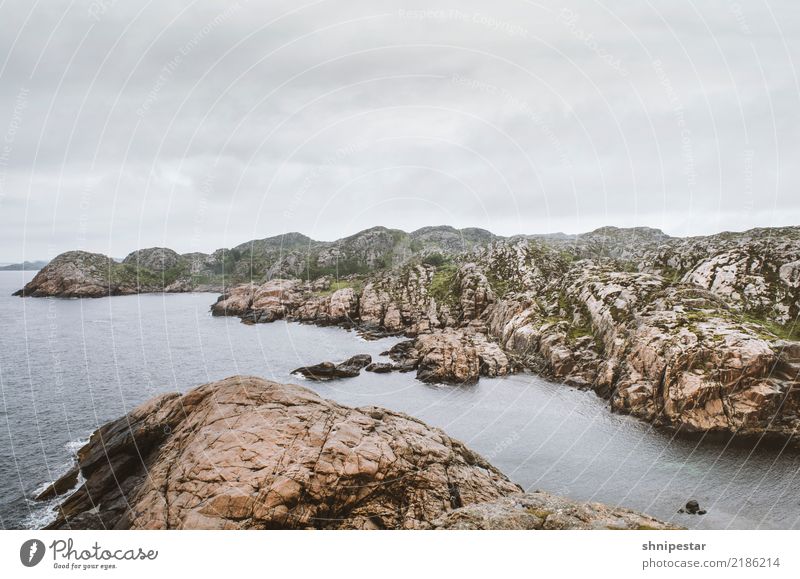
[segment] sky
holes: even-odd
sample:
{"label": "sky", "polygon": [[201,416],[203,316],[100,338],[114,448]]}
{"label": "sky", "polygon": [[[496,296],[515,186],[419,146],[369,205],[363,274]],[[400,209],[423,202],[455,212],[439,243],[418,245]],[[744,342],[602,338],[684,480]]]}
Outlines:
{"label": "sky", "polygon": [[69,249],[83,249],[120,257],[139,247],[168,246],[180,252],[209,251],[295,230],[321,240],[332,240],[378,224],[410,231],[429,224],[484,228],[502,234],[588,231],[604,225],[657,227],[672,235],[695,235],[765,226],[800,225],[798,142],[800,135],[800,83],[794,55],[800,55],[800,4],[795,0],[482,1],[284,0],[227,2],[6,0],[0,4],[0,263],[49,258]]}

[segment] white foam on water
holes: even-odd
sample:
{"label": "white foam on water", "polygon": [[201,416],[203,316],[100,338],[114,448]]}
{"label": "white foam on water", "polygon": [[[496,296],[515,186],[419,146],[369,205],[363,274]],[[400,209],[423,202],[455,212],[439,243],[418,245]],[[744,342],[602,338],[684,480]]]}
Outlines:
{"label": "white foam on water", "polygon": [[73,455],[76,455],[79,450],[89,442],[89,437],[68,442],[64,445],[65,449]]}
{"label": "white foam on water", "polygon": [[[43,528],[55,520],[57,515],[56,508],[65,497],[85,483],[85,479],[79,470],[75,485],[60,495],[45,501],[37,501],[32,498],[25,498],[28,507],[29,513],[23,522],[23,527],[27,529],[38,530]],[[58,480],[77,464],[76,452],[88,443],[89,439],[85,438],[67,442],[64,446],[71,456],[71,460],[63,465],[58,469],[59,475],[52,481],[47,481],[36,487],[32,493],[33,497],[37,496]]]}

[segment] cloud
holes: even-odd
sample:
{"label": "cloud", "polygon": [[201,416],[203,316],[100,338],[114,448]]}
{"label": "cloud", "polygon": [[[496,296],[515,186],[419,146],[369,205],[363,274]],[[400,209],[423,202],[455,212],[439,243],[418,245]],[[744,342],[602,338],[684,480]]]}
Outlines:
{"label": "cloud", "polygon": [[104,0],[39,3],[9,0],[0,11],[0,117],[0,261],[42,258],[76,246],[120,256],[139,246],[166,245],[182,251],[209,250],[295,229],[321,239],[333,239],[376,224],[409,229],[438,223],[484,227],[499,233],[587,230],[602,225],[652,225],[679,235],[800,222],[799,172],[792,161],[798,138],[798,81],[792,55],[798,53],[800,14],[789,0],[760,5],[718,0],[700,4],[659,1],[618,6],[581,2],[457,1],[416,4],[400,1],[220,3],[211,0],[141,4]]}

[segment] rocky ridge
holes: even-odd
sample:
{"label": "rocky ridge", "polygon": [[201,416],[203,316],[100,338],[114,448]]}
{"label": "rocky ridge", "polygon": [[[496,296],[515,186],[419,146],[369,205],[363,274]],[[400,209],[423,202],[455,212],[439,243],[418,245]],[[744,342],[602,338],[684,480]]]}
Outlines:
{"label": "rocky ridge", "polygon": [[120,264],[107,256],[81,251],[74,251],[59,255],[17,294],[26,296],[93,297],[153,292],[220,291],[241,283],[276,278],[303,278],[312,280],[325,276],[363,275],[394,268],[415,260],[430,260],[436,262],[492,240],[500,238],[485,230],[470,228],[460,230],[446,226],[424,228],[410,233],[383,227],[375,227],[332,242],[316,241],[299,233],[290,233],[247,242],[231,248],[221,248],[209,254],[198,252],[180,254],[168,248],[155,247],[133,251]]}
{"label": "rocky ridge", "polygon": [[[791,438],[800,424],[800,335],[796,325],[800,302],[800,228],[763,229],[683,239],[669,237],[657,230],[604,228],[583,235],[501,239],[482,231],[430,228],[409,234],[375,227],[336,243],[319,245],[303,236],[288,236],[285,246],[293,251],[313,245],[314,264],[304,261],[305,279],[288,276],[229,286],[212,308],[214,315],[238,315],[245,323],[266,323],[281,319],[359,329],[365,336],[404,335],[411,339],[391,353],[392,363],[375,363],[368,371],[415,371],[420,381],[473,383],[481,376],[495,376],[525,368],[577,387],[589,388],[608,400],[611,408],[678,431]],[[85,265],[72,269],[73,257],[58,260],[59,276],[44,268],[31,283],[29,295],[84,295],[102,288],[103,272],[114,266],[96,256]],[[124,267],[145,263],[168,268],[176,257],[159,247],[151,256],[137,254]],[[251,254],[265,255],[279,247],[277,237],[250,243]],[[353,274],[330,276],[333,265]],[[136,287],[122,284],[115,289],[122,293]],[[269,271],[287,272],[282,265]]]}
{"label": "rocky ridge", "polygon": [[[324,399],[307,389],[239,376],[196,388],[184,394],[165,394],[148,401],[125,416],[102,426],[78,453],[78,468],[85,481],[61,503],[50,529],[513,529],[570,529],[574,528],[663,529],[675,527],[625,509],[579,503],[539,492],[526,494],[485,460],[443,432],[406,415],[375,407],[349,408]],[[56,480],[53,488],[67,487]]]}
{"label": "rocky ridge", "polygon": [[[424,263],[411,264],[353,282],[340,279],[334,292],[284,292],[276,301],[241,300],[237,291],[252,292],[253,297],[278,283],[283,287],[299,288],[299,281],[270,281],[258,288],[230,291],[213,307],[216,314],[230,313],[228,303],[242,306],[232,312],[248,321],[269,321],[279,317],[313,323],[338,323],[374,335],[403,334],[411,338],[389,353],[393,364],[382,363],[378,371],[416,371],[420,381],[473,383],[481,376],[497,376],[525,367],[577,387],[590,388],[609,401],[611,408],[681,432],[766,436],[787,439],[800,427],[800,343],[793,323],[800,299],[794,267],[800,256],[794,229],[767,234],[766,230],[683,240],[670,239],[656,230],[605,230],[571,239],[548,242],[526,239],[496,240],[436,266]],[[614,247],[616,243],[630,244],[637,238],[636,250]],[[747,254],[747,268],[740,264]]]}

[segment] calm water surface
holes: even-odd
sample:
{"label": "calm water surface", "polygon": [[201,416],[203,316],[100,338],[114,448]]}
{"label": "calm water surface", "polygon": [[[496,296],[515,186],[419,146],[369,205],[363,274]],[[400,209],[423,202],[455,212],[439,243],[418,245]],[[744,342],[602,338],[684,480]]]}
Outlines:
{"label": "calm water surface", "polygon": [[[85,300],[22,299],[9,296],[34,274],[0,271],[0,525],[4,528],[38,527],[48,520],[50,505],[35,504],[29,497],[71,466],[74,451],[98,425],[122,415],[151,396],[167,391],[184,391],[196,385],[240,373],[307,385],[324,396],[349,405],[377,405],[408,413],[441,428],[479,452],[526,489],[542,489],[574,498],[626,506],[687,526],[703,528],[800,528],[800,456],[773,449],[753,449],[677,439],[628,417],[610,414],[605,403],[594,395],[528,375],[483,380],[473,387],[430,386],[416,381],[411,374],[376,375],[363,372],[360,377],[326,384],[307,383],[288,373],[298,366],[326,360],[338,361],[357,353],[370,353],[375,358],[397,340],[364,341],[351,331],[283,323],[244,326],[236,319],[210,317],[209,308],[216,294],[148,295]],[[675,514],[687,498],[695,498],[710,512],[702,517]]]}

